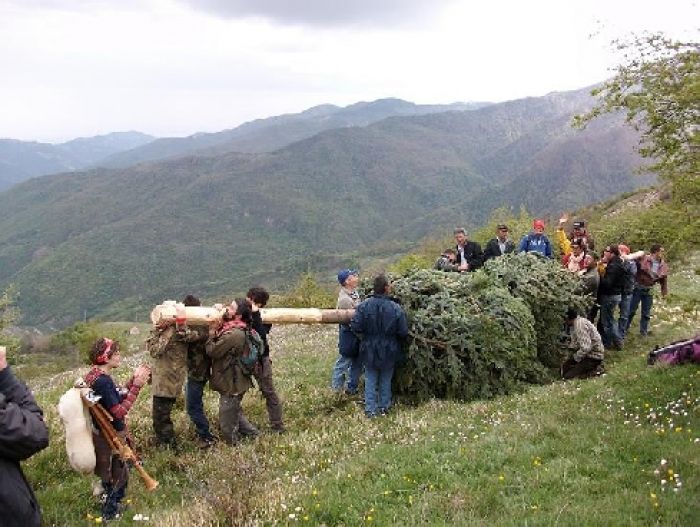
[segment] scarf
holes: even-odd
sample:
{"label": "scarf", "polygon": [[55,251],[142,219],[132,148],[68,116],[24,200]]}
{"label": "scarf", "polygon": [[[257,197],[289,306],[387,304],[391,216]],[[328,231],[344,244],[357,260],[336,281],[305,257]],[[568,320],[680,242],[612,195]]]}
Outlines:
{"label": "scarf", "polygon": [[224,334],[228,332],[233,329],[246,329],[247,327],[246,323],[241,320],[228,320],[223,322],[221,326],[217,331],[215,336],[218,338]]}

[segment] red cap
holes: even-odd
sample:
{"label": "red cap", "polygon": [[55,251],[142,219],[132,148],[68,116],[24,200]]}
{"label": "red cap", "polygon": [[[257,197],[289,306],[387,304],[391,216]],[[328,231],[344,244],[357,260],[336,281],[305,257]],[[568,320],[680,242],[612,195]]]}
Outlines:
{"label": "red cap", "polygon": [[545,224],[543,220],[539,219],[535,219],[533,223],[533,228],[536,229],[540,228],[543,229],[545,228]]}

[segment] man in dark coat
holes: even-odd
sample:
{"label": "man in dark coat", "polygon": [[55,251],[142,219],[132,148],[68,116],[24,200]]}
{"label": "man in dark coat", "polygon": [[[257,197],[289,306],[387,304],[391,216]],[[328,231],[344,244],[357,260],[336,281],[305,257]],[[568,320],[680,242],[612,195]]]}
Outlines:
{"label": "man in dark coat", "polygon": [[392,400],[391,386],[395,365],[401,354],[402,341],[408,336],[408,328],[406,316],[401,307],[389,297],[390,284],[385,275],[378,275],[374,281],[374,295],[358,305],[351,321],[351,330],[361,337],[360,355],[365,367],[365,414],[372,419],[379,414],[386,414],[391,406]]}
{"label": "man in dark coat", "polygon": [[285,432],[282,404],[274,386],[272,375],[272,364],[267,336],[272,327],[271,324],[263,324],[260,310],[266,306],[270,296],[268,291],[261,287],[252,287],[247,293],[247,299],[252,309],[252,327],[262,339],[264,348],[259,365],[253,373],[259,388],[265,399],[268,416],[271,428],[274,432],[281,433]]}
{"label": "man in dark coat", "polygon": [[48,446],[48,431],[43,419],[43,414],[28,388],[15,377],[7,364],[5,347],[0,346],[0,500],[1,524],[6,527],[39,527],[41,523],[41,512],[35,496],[22,471],[19,462],[27,458]]}
{"label": "man in dark coat", "polygon": [[488,241],[483,254],[484,263],[485,262],[492,258],[515,252],[515,245],[513,241],[508,238],[509,228],[504,224],[497,225],[496,237]]}
{"label": "man in dark coat", "polygon": [[456,263],[459,267],[460,272],[469,272],[474,271],[482,265],[483,261],[483,253],[481,247],[477,242],[469,241],[467,237],[466,230],[462,228],[458,228],[454,230],[454,235],[456,243],[455,252],[456,250]]}
{"label": "man in dark coat", "polygon": [[603,343],[606,348],[613,347],[621,350],[622,341],[614,315],[616,307],[620,306],[625,280],[625,272],[618,245],[610,245],[605,248],[602,259],[605,264],[605,271],[601,278],[598,291],[600,308],[600,320],[603,331],[602,336]]}

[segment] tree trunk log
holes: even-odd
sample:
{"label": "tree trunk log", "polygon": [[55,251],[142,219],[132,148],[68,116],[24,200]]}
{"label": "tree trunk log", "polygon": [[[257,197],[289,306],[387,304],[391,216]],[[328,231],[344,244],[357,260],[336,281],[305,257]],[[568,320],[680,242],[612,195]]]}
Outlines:
{"label": "tree trunk log", "polygon": [[[353,309],[346,310],[307,308],[265,308],[260,310],[263,322],[271,324],[328,324],[349,323],[354,311]],[[197,307],[186,306],[185,311],[188,325],[206,325],[220,321],[225,308],[219,310],[213,307],[195,306]],[[154,325],[174,322],[176,315],[176,301],[167,301],[153,308],[151,315],[151,319]]]}

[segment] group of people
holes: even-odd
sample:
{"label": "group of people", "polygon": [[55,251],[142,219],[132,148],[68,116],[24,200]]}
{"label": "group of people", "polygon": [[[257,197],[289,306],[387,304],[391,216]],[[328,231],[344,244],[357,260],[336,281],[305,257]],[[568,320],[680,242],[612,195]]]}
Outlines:
{"label": "group of people", "polygon": [[[564,364],[566,375],[583,376],[600,370],[604,348],[621,349],[636,313],[641,306],[640,335],[648,335],[653,301],[653,289],[656,284],[660,285],[662,297],[667,294],[667,280],[669,269],[664,257],[664,248],[659,244],[653,244],[648,252],[640,251],[632,253],[629,247],[623,244],[606,246],[601,256],[594,252],[594,241],[583,220],[574,221],[570,232],[566,233],[563,226],[569,221],[564,215],[559,221],[556,234],[562,266],[579,277],[581,281],[581,291],[595,299],[594,305],[584,318],[577,319],[572,312],[567,313],[566,320],[571,333],[577,335],[572,344],[585,343],[578,350],[584,349],[591,360],[582,361],[587,367],[582,370],[580,353],[573,353],[573,361],[579,365],[575,370],[569,371],[570,362]],[[545,232],[545,221],[536,218],[531,232],[522,237],[518,244],[510,239],[508,226],[504,224],[497,225],[496,236],[488,241],[483,252],[479,243],[468,239],[465,228],[454,229],[455,247],[445,249],[434,265],[435,269],[450,272],[470,272],[477,269],[490,259],[516,252],[532,252],[547,258],[555,258],[551,242]],[[585,318],[591,323],[586,325]]]}
{"label": "group of people", "polygon": [[[147,340],[147,348],[153,360],[151,366],[140,365],[123,387],[118,387],[111,376],[112,370],[121,364],[119,342],[104,337],[95,342],[90,354],[92,366],[83,380],[99,398],[99,402],[111,416],[114,429],[125,441],[129,441],[125,419],[143,386],[150,380],[152,387],[153,404],[152,409],[153,428],[157,445],[175,450],[179,448],[171,413],[176,400],[185,385],[186,410],[196,431],[198,447],[207,448],[217,441],[204,410],[203,395],[206,383],[219,394],[219,415],[220,437],[226,444],[235,445],[244,437],[256,437],[260,432],[242,413],[241,401],[255,380],[265,398],[271,430],[278,433],[285,431],[281,401],[274,388],[267,335],[271,327],[262,322],[260,311],[269,301],[269,293],[263,288],[256,287],[249,290],[246,298],[237,299],[225,308],[221,321],[210,326],[188,325],[185,308],[178,306],[175,321],[156,326]],[[102,518],[108,520],[119,516],[128,481],[128,471],[125,463],[110,448],[98,429],[93,435],[97,464],[94,472],[100,477],[103,489]],[[198,298],[187,294],[182,303],[185,307],[202,305]]]}
{"label": "group of people", "polygon": [[[269,300],[269,292],[256,286],[227,306],[220,322],[208,327],[187,324],[186,310],[178,306],[175,321],[156,326],[146,342],[153,364],[138,366],[123,388],[116,384],[110,373],[121,364],[119,342],[104,337],[95,342],[90,353],[91,367],[84,378],[112,419],[112,426],[123,441],[130,442],[125,419],[144,384],[152,382],[153,428],[157,445],[175,449],[179,448],[171,413],[184,384],[187,413],[196,430],[198,447],[207,448],[216,441],[202,403],[206,383],[219,394],[220,439],[234,446],[244,437],[256,437],[260,431],[245,417],[240,404],[255,380],[265,398],[271,431],[285,432],[282,405],[273,383],[268,336],[271,326],[263,323],[260,312]],[[574,222],[572,232],[564,233],[565,216],[556,231],[562,267],[580,277],[582,291],[597,299],[594,306],[585,317],[570,308],[565,317],[571,356],[562,366],[563,378],[586,377],[602,372],[605,348],[620,349],[636,312],[641,305],[640,335],[648,335],[655,285],[660,283],[662,296],[667,294],[668,268],[661,245],[653,244],[648,252],[631,253],[626,245],[607,245],[600,258],[593,252],[594,242],[583,221]],[[337,274],[340,289],[336,308],[355,310],[349,324],[339,324],[338,357],[332,372],[331,389],[353,395],[358,393],[360,378],[364,372],[364,411],[369,419],[388,413],[392,406],[392,378],[409,332],[406,313],[390,295],[392,285],[385,274],[374,277],[373,293],[361,303],[357,289],[359,281],[358,271],[344,269]],[[0,347],[0,469],[7,481],[0,490],[0,508],[14,513],[4,515],[8,525],[40,525],[39,507],[19,468],[19,461],[48,445],[48,433],[40,410],[26,386],[15,379],[7,365],[4,348]],[[547,258],[555,258],[542,220],[534,220],[532,232],[524,236],[517,245],[509,237],[508,225],[498,225],[495,238],[489,240],[483,252],[479,243],[469,240],[465,229],[454,229],[455,247],[444,250],[434,268],[450,272],[473,272],[489,259],[515,252],[535,252]],[[93,434],[96,462],[95,473],[100,477],[104,493],[102,516],[105,521],[119,516],[128,482],[128,468],[97,429]],[[188,294],[183,300],[183,306],[200,306],[200,299]],[[599,312],[598,325],[593,324]]]}

